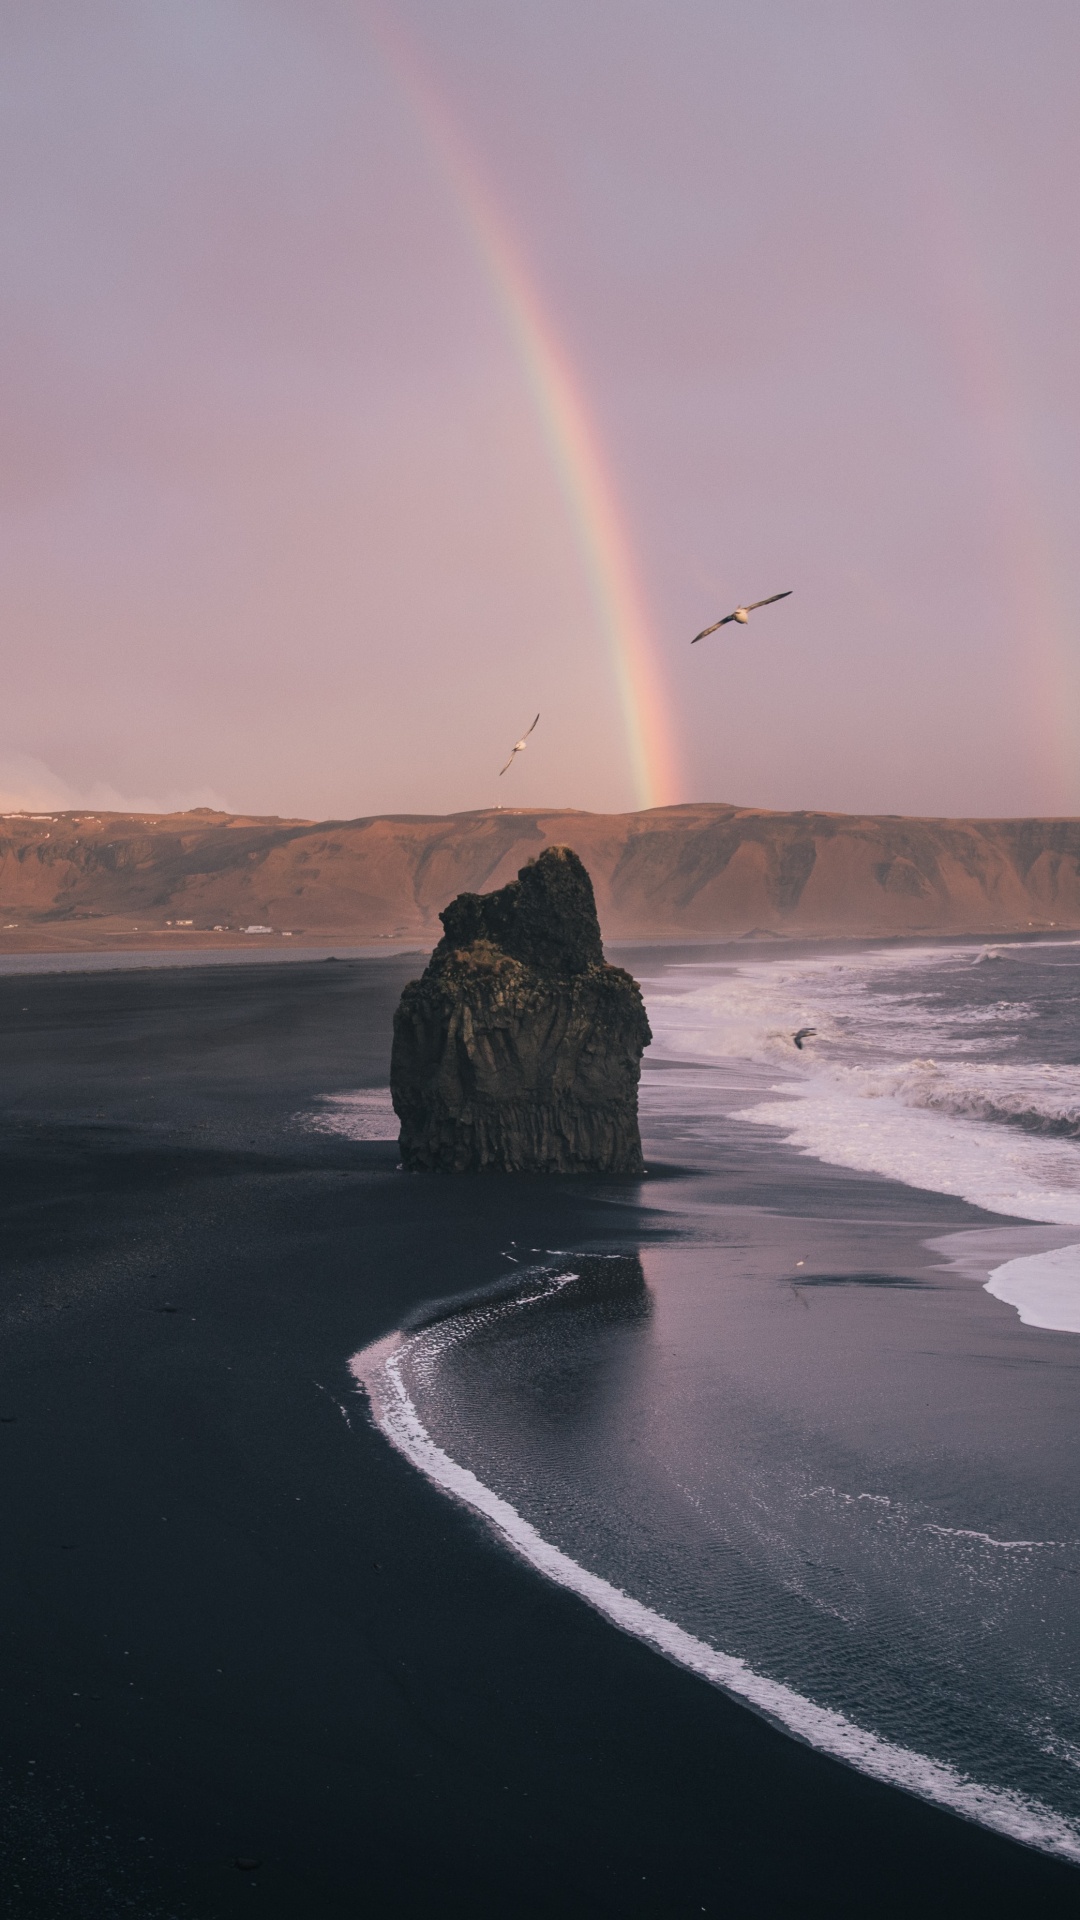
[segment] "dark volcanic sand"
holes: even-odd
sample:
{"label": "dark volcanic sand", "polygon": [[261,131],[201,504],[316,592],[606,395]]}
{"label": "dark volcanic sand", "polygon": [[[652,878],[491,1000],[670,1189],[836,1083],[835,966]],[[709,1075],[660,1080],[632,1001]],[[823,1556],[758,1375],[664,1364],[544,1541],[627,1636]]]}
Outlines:
{"label": "dark volcanic sand", "polygon": [[[0,979],[4,1089],[0,1527],[4,1544],[0,1748],[6,1916],[104,1916],[594,1915],[1075,1913],[1080,1875],[820,1758],[629,1639],[512,1558],[390,1451],[350,1391],[347,1357],[425,1299],[470,1289],[504,1271],[508,1244],[616,1247],[677,1230],[677,1175],[662,1177],[664,1213],[642,1214],[634,1185],[556,1179],[403,1177],[392,1146],[354,1144],[290,1124],[315,1093],[386,1083],[391,1010],[413,960]],[[892,1189],[757,1146],[749,1201],[762,1203],[775,1180],[805,1184],[808,1210],[890,1204]],[[928,1232],[978,1222],[972,1208],[926,1197]]]}

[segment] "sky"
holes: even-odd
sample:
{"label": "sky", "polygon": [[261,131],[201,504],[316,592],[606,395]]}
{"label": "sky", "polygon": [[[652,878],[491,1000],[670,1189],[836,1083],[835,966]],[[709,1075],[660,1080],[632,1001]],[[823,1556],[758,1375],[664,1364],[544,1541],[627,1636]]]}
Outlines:
{"label": "sky", "polygon": [[[789,809],[976,815],[1080,813],[1080,7],[1068,0],[426,0],[0,0],[0,807],[166,809],[201,805],[313,818],[543,805],[613,810],[697,800]],[[691,647],[693,634],[736,604],[790,588],[792,597]],[[505,777],[497,771],[537,711],[541,723]]]}

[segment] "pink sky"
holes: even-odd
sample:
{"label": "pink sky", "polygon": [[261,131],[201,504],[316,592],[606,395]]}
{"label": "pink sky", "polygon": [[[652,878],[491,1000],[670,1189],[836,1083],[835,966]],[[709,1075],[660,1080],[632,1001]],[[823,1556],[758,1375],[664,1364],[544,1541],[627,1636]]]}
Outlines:
{"label": "pink sky", "polygon": [[[762,0],[384,0],[390,38],[351,0],[0,0],[0,378],[0,616],[5,650],[0,805],[196,805],[319,816],[544,804],[621,810],[637,798],[612,659],[532,392],[456,187],[392,45],[399,33],[497,207],[590,413],[619,504],[677,747],[675,798],[797,808],[980,814],[1080,811],[1080,12],[1071,0]],[[794,597],[690,650],[690,636],[733,604],[788,587]],[[539,707],[542,724],[503,782],[496,770]]]}

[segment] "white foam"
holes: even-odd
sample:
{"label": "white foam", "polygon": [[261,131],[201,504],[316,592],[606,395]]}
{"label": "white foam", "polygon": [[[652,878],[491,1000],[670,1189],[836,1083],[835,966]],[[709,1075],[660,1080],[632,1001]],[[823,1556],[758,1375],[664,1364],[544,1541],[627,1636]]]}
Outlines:
{"label": "white foam", "polygon": [[[990,1211],[1066,1225],[1080,1224],[1080,1095],[1075,1068],[1034,1061],[985,1058],[1031,1016],[1024,1002],[964,1006],[955,991],[939,998],[939,981],[956,982],[975,963],[969,949],[874,950],[853,956],[692,968],[646,983],[646,999],[658,1051],[690,1068],[753,1062],[758,1071],[770,1068],[769,1100],[750,1106],[738,1117],[783,1129],[792,1145],[808,1156],[965,1199]],[[666,1074],[663,1090],[645,1078],[645,1112],[671,1110],[680,1092],[688,1099],[690,1125],[709,1110],[708,1081],[687,1079],[682,1089]],[[792,1036],[802,1028],[815,1029],[799,1051]]]}
{"label": "white foam", "polygon": [[1043,1851],[1080,1863],[1080,1828],[1045,1805],[1009,1789],[984,1786],[953,1767],[885,1740],[752,1668],[740,1658],[719,1651],[582,1566],[542,1536],[519,1512],[439,1447],[423,1425],[400,1371],[413,1341],[396,1334],[355,1354],[349,1368],[369,1399],[375,1419],[392,1444],[436,1485],[482,1516],[512,1548],[541,1573],[576,1594],[627,1633],[751,1707],[791,1735],[869,1775]]}
{"label": "white foam", "polygon": [[303,1123],[314,1131],[337,1134],[356,1141],[383,1141],[398,1140],[400,1123],[393,1109],[390,1088],[386,1088],[366,1089],[320,1096],[318,1108],[303,1115]]}
{"label": "white foam", "polygon": [[923,1530],[942,1537],[973,1541],[979,1545],[1007,1552],[1038,1549],[1057,1550],[1067,1543],[1053,1540],[1031,1539],[1002,1540],[978,1530],[962,1528],[951,1528],[935,1523],[926,1523]]}
{"label": "white foam", "polygon": [[1016,1309],[1022,1322],[1030,1326],[1080,1334],[1080,1244],[1064,1247],[1012,1260],[994,1269],[985,1284],[988,1292]]}
{"label": "white foam", "polygon": [[1073,1143],[1042,1139],[924,1110],[918,1113],[886,1094],[855,1093],[831,1086],[824,1078],[784,1101],[771,1100],[746,1110],[737,1117],[782,1128],[790,1144],[803,1153],[833,1164],[878,1174],[918,1188],[956,1196],[992,1212],[1048,1223],[1080,1224],[1080,1154]]}

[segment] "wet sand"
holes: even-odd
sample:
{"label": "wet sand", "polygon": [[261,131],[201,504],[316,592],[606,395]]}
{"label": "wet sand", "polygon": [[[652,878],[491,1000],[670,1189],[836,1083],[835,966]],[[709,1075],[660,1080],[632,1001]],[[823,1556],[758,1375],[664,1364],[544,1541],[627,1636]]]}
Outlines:
{"label": "wet sand", "polygon": [[[872,1782],[788,1739],[540,1579],[410,1469],[373,1428],[352,1388],[347,1358],[426,1301],[474,1288],[504,1271],[509,1245],[627,1249],[695,1229],[680,1210],[697,1177],[666,1167],[646,1182],[412,1179],[395,1172],[396,1149],[305,1131],[293,1119],[317,1094],[386,1083],[390,1012],[414,961],[387,960],[0,979],[4,1095],[0,1518],[5,1554],[0,1755],[6,1915],[103,1916],[571,1915],[1073,1913],[1078,1873]],[[974,1208],[797,1160],[759,1131],[710,1194],[744,1206],[784,1205],[834,1228],[841,1249],[856,1219],[907,1221],[928,1235],[986,1223]]]}

